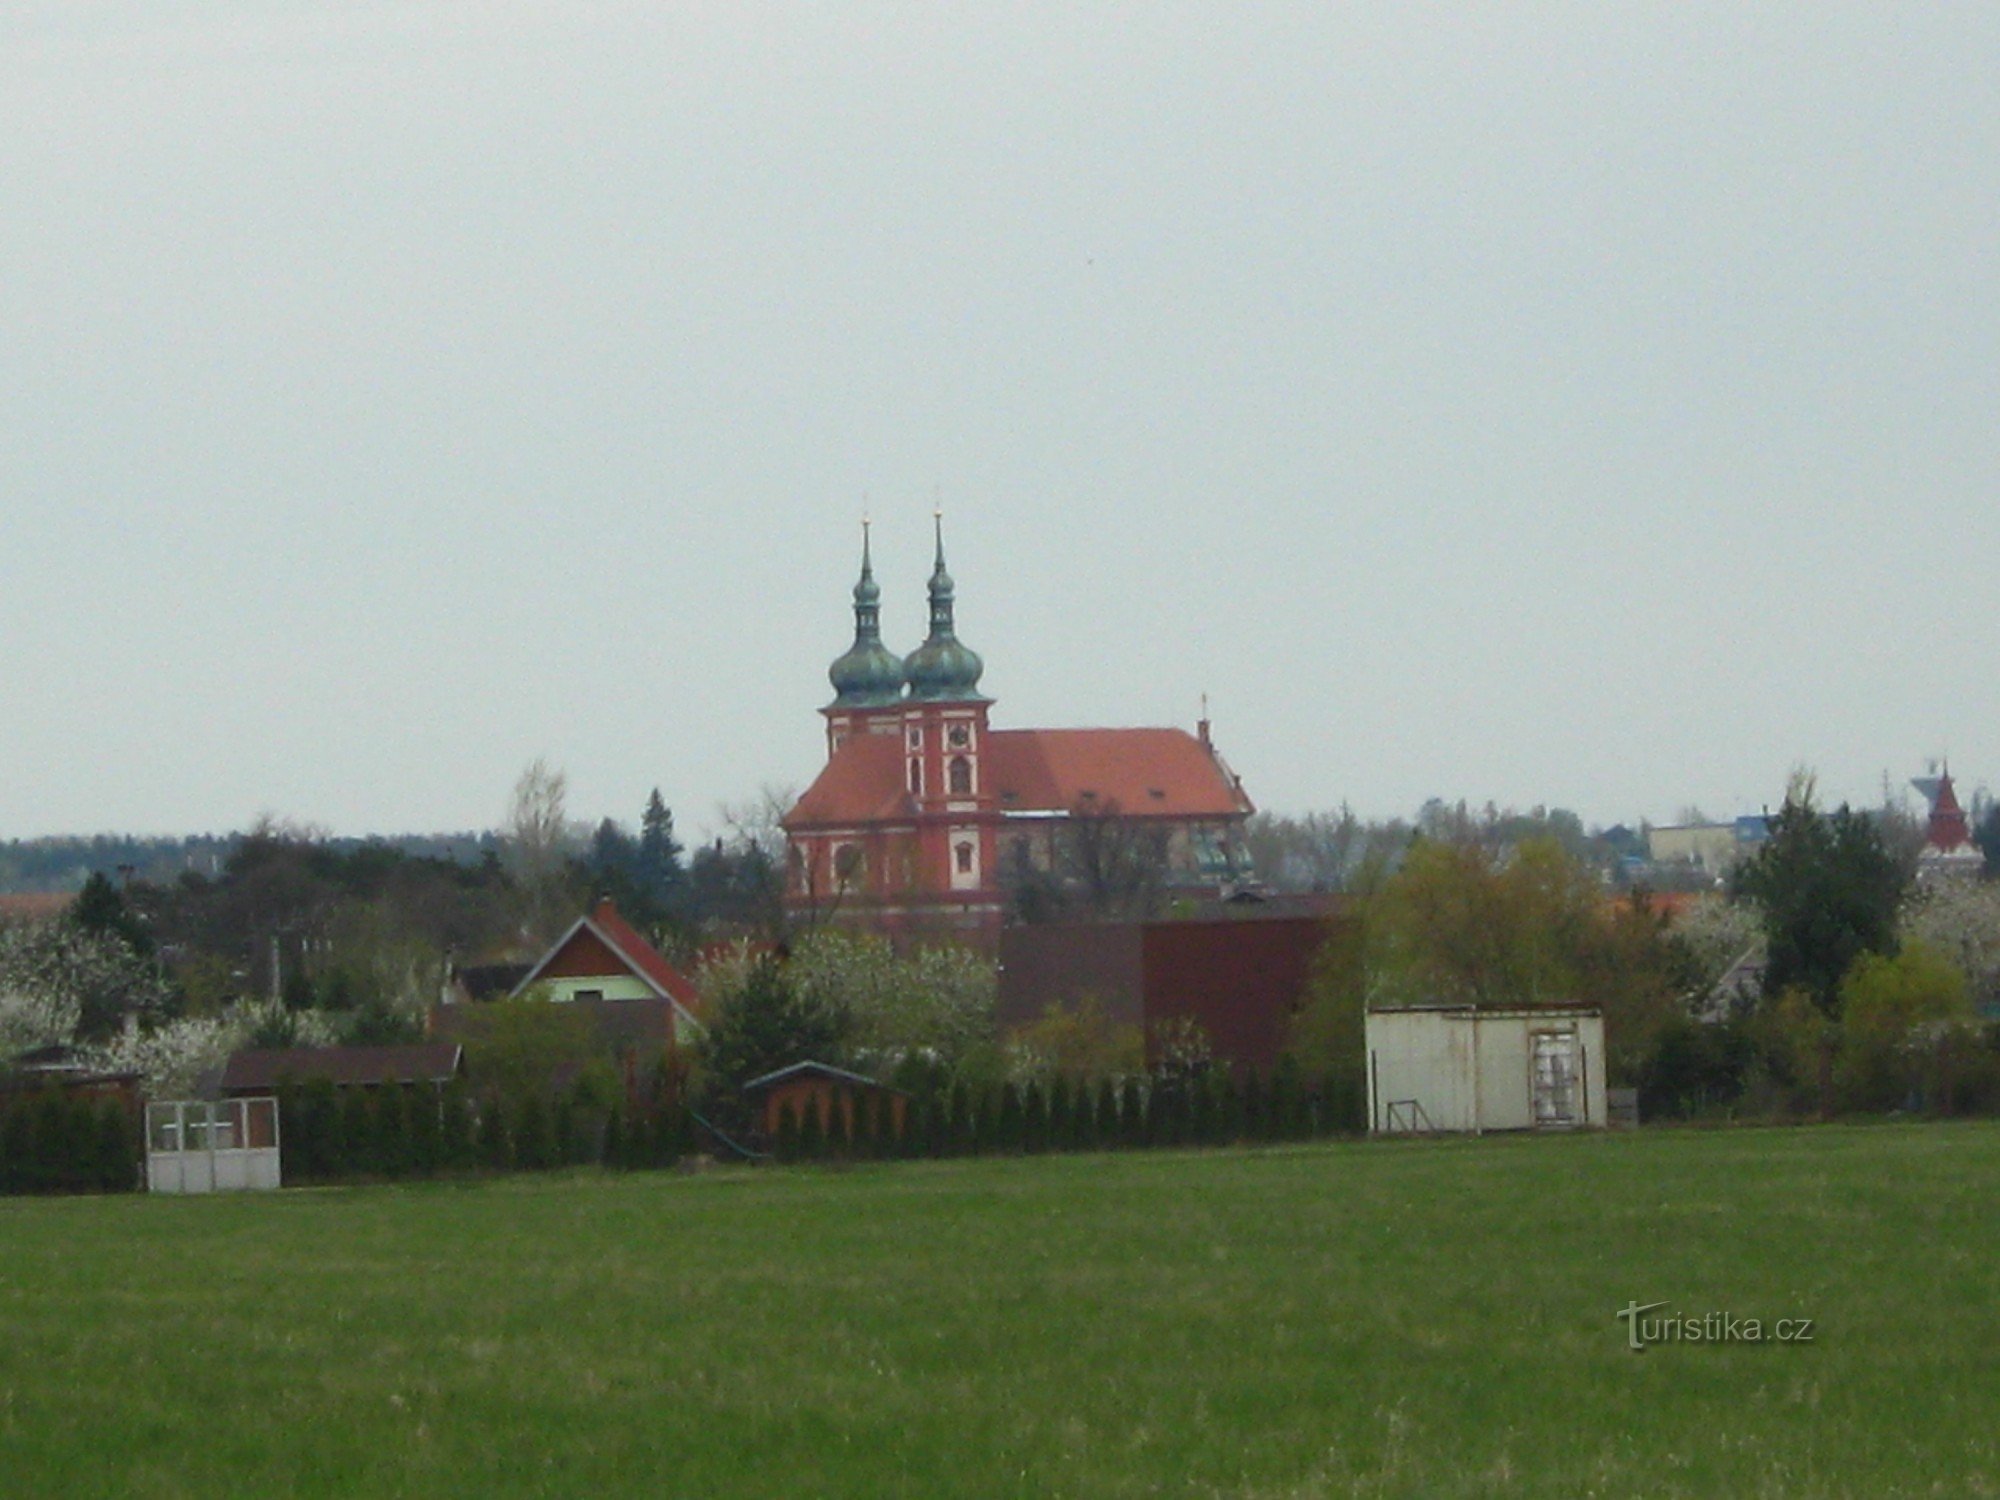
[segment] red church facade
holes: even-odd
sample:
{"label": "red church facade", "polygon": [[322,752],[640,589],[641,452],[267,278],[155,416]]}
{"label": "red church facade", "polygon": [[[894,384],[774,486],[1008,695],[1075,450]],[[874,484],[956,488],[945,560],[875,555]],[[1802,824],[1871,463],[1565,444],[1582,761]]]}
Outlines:
{"label": "red church facade", "polygon": [[825,709],[828,760],[820,774],[783,820],[789,846],[788,899],[801,912],[867,921],[888,930],[944,930],[992,937],[1005,919],[1008,872],[1058,869],[1064,829],[1093,814],[1151,832],[1182,883],[1222,884],[1241,867],[1241,828],[1253,806],[1207,737],[1172,728],[1036,730],[995,730],[989,723],[991,700],[977,690],[984,664],[955,637],[954,585],[945,567],[940,527],[930,594],[930,636],[901,660],[881,645],[878,595],[865,534],[861,579],[855,587],[856,642],[828,671],[837,696]]}

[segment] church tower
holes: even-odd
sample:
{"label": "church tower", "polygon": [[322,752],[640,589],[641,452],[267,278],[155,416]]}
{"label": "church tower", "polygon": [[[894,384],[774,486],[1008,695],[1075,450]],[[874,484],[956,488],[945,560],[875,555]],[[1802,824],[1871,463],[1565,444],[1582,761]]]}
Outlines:
{"label": "church tower", "polygon": [[977,690],[984,666],[978,654],[958,640],[955,629],[955,586],[945,563],[941,511],[934,513],[935,567],[929,581],[929,636],[901,665],[907,692],[902,709],[905,786],[918,811],[918,884],[935,895],[998,905],[995,801],[984,773],[990,699]]}
{"label": "church tower", "polygon": [[879,624],[880,589],[873,576],[869,521],[864,517],[861,572],[853,591],[855,634],[853,645],[830,665],[828,676],[837,696],[823,711],[827,721],[828,751],[830,759],[854,733],[896,733],[899,728],[904,665],[882,642]]}

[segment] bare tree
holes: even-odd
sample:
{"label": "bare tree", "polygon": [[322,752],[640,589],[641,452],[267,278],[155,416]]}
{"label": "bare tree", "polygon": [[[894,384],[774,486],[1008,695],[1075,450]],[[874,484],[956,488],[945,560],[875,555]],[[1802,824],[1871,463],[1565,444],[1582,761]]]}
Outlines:
{"label": "bare tree", "polygon": [[572,900],[567,875],[569,857],[580,844],[579,832],[569,824],[566,811],[567,773],[549,764],[546,757],[538,757],[526,767],[514,785],[507,824],[506,845],[510,868],[525,897],[524,934],[532,943],[552,937],[563,910]]}

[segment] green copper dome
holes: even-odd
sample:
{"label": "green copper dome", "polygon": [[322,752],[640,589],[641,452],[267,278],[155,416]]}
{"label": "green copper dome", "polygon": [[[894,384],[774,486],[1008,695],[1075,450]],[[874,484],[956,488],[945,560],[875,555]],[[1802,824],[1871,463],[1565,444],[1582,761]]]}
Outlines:
{"label": "green copper dome", "polygon": [[902,662],[882,644],[879,629],[879,588],[873,576],[867,522],[863,521],[864,545],[860,577],[853,591],[856,631],[854,644],[830,665],[828,677],[836,693],[833,708],[873,707],[890,705],[900,700],[904,680]]}
{"label": "green copper dome", "polygon": [[937,537],[936,563],[930,582],[930,635],[901,665],[913,700],[979,701],[982,697],[976,689],[984,667],[979,655],[956,639],[954,623],[954,584],[945,566],[940,517],[936,519]]}

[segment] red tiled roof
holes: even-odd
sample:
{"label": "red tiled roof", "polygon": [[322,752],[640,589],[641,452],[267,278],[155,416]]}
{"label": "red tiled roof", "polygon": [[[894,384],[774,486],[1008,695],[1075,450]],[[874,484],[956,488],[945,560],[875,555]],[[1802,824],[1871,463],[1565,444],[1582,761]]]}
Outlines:
{"label": "red tiled roof", "polygon": [[245,1050],[230,1055],[219,1084],[224,1093],[271,1089],[286,1079],[302,1083],[323,1077],[338,1085],[444,1083],[455,1077],[461,1062],[461,1049],[455,1041],[396,1046],[355,1046]]}
{"label": "red tiled roof", "polygon": [[[1126,728],[988,731],[983,775],[996,807],[1003,812],[1068,812],[1080,806],[1115,807],[1126,816],[1181,819],[1236,817],[1253,811],[1251,802],[1209,749],[1197,737],[1177,728]],[[783,820],[788,828],[853,825],[913,818],[916,809],[907,791],[900,738],[863,733],[847,740]]]}
{"label": "red tiled roof", "polygon": [[1177,728],[998,730],[987,737],[986,779],[1001,810],[1069,811],[1081,804],[1103,807],[1114,803],[1123,815],[1183,818],[1247,816],[1253,805],[1211,752],[1197,737]]}
{"label": "red tiled roof", "polygon": [[609,898],[599,901],[590,920],[609,944],[671,998],[691,1009],[698,1004],[698,994],[692,982],[681,973],[623,918]]}
{"label": "red tiled roof", "polygon": [[635,975],[649,983],[660,995],[671,999],[692,1014],[699,1008],[699,995],[693,984],[624,919],[609,898],[602,899],[587,916],[578,920],[525,975],[516,986],[516,994],[530,986],[572,946],[592,935]]}
{"label": "red tiled roof", "polygon": [[786,827],[831,824],[854,824],[911,818],[916,810],[905,784],[900,735],[862,733],[853,735],[833,754],[823,770],[784,818]]}

